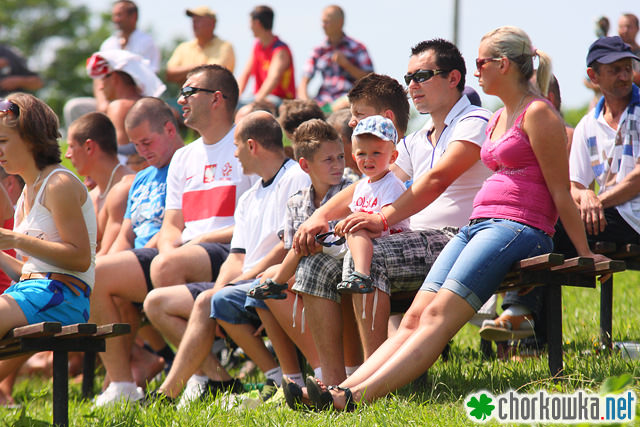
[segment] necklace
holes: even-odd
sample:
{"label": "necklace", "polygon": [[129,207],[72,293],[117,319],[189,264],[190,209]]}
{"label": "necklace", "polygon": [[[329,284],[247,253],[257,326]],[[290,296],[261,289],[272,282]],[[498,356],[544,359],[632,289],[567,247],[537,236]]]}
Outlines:
{"label": "necklace", "polygon": [[510,118],[508,116],[507,119],[506,128],[508,129],[512,127],[518,115],[523,104],[526,99],[530,94],[531,93],[527,92],[523,96],[517,105],[512,114]]}
{"label": "necklace", "polygon": [[104,199],[107,195],[111,187],[112,183],[115,173],[117,170],[121,165],[119,162],[113,169],[112,171],[106,187],[104,191],[100,194],[98,195],[98,199],[100,200]]}

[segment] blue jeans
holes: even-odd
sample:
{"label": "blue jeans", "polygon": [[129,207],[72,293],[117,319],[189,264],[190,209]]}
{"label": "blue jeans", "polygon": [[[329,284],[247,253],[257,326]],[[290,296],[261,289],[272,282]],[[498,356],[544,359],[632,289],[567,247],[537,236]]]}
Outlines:
{"label": "blue jeans", "polygon": [[495,291],[506,274],[518,260],[550,252],[553,247],[552,238],[539,229],[505,219],[490,219],[470,226],[465,226],[443,249],[430,270],[421,288],[424,291],[437,292],[441,289],[447,289],[463,298],[477,311]]}

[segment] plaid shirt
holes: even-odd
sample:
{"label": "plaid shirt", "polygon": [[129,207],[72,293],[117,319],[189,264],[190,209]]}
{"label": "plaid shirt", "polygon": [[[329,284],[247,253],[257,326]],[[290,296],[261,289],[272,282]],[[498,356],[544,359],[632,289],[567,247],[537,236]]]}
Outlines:
{"label": "plaid shirt", "polygon": [[[287,209],[285,221],[284,240],[285,249],[289,250],[292,246],[293,238],[295,232],[300,226],[300,225],[310,217],[316,209],[313,201],[315,197],[315,191],[312,185],[299,191],[288,199],[287,205]],[[343,178],[340,183],[331,187],[323,199],[321,205],[328,201],[332,197],[343,189],[354,182],[352,180]],[[339,221],[332,221],[329,225],[331,229]]]}
{"label": "plaid shirt", "polygon": [[323,104],[332,102],[347,93],[353,86],[355,82],[354,78],[336,63],[332,61],[332,54],[337,51],[342,52],[351,63],[366,72],[373,72],[373,65],[365,46],[361,43],[345,35],[338,45],[339,46],[333,47],[326,38],[323,44],[315,48],[311,56],[305,65],[303,76],[307,78],[312,78],[316,71],[320,71],[322,75],[323,81],[315,98],[319,104]]}

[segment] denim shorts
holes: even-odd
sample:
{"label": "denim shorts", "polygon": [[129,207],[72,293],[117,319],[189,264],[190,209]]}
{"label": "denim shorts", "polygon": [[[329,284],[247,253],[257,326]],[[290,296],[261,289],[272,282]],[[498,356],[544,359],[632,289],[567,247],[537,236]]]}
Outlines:
{"label": "denim shorts", "polygon": [[258,300],[247,296],[247,292],[256,285],[255,280],[246,280],[225,287],[214,294],[211,300],[211,318],[218,319],[231,324],[260,324],[260,320],[254,308],[261,308],[268,309],[264,301]]}
{"label": "denim shorts", "polygon": [[424,291],[437,292],[441,289],[447,289],[463,298],[477,311],[495,291],[507,273],[517,261],[530,257],[550,252],[554,248],[551,237],[539,229],[505,219],[489,219],[463,228],[443,249],[430,270],[421,288]]}
{"label": "denim shorts", "polygon": [[3,294],[10,296],[17,302],[24,314],[29,324],[50,321],[60,322],[64,325],[86,322],[89,318],[89,297],[81,293],[78,297],[65,285],[58,280],[42,279],[32,279],[19,282],[9,287]]}

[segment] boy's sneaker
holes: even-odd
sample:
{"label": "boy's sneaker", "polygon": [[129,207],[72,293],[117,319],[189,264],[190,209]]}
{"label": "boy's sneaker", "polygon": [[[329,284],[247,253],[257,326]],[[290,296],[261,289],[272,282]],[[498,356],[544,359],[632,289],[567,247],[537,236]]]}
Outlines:
{"label": "boy's sneaker", "polygon": [[96,407],[100,407],[107,406],[126,401],[131,402],[140,400],[144,398],[144,393],[141,387],[138,387],[135,383],[123,382],[111,382],[106,390],[96,397],[94,402]]}

